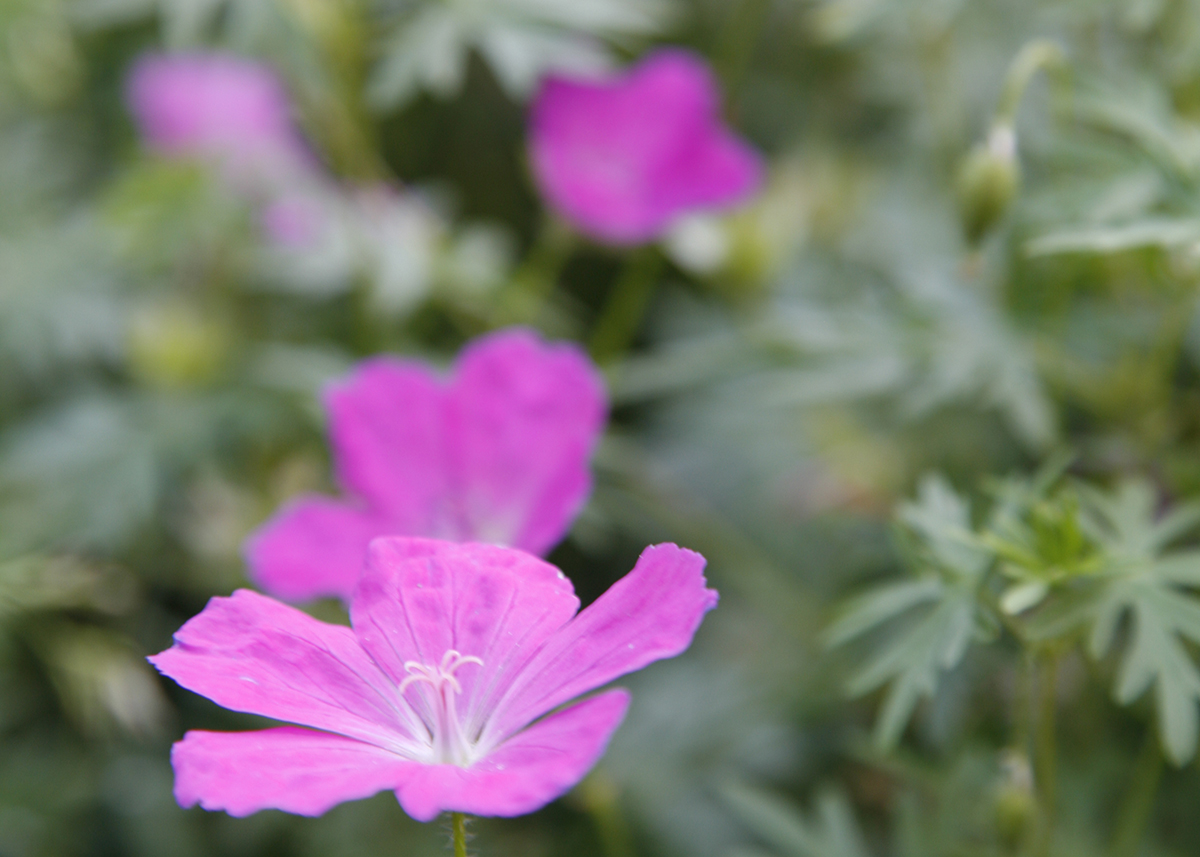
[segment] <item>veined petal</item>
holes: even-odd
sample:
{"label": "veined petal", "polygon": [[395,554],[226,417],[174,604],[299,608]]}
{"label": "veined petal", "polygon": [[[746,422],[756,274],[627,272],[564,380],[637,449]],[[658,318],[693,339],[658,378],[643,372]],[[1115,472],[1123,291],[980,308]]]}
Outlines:
{"label": "veined petal", "polygon": [[336,475],[343,487],[369,501],[390,520],[395,534],[456,538],[447,473],[445,437],[445,393],[436,377],[421,365],[388,357],[379,357],[362,362],[348,378],[329,387],[325,397]]}
{"label": "veined petal", "polygon": [[668,543],[646,548],[633,570],[550,638],[514,679],[488,720],[481,742],[485,747],[499,742],[542,714],[575,697],[659,659],[675,656],[687,648],[705,613],[717,605],[717,592],[705,587],[703,556]]}
{"label": "veined petal", "polygon": [[192,730],[173,746],[171,757],[175,773],[175,798],[182,808],[198,804],[206,810],[226,810],[230,815],[242,817],[264,809],[276,809],[307,816],[319,816],[340,802],[368,797],[385,789],[394,789],[421,767],[385,750],[351,738],[294,727],[284,727],[249,732],[223,733]]}
{"label": "veined petal", "polygon": [[496,333],[469,346],[460,359],[457,376],[448,396],[446,425],[454,491],[458,499],[465,540],[507,545],[542,555],[562,538],[591,489],[589,459],[606,417],[605,393],[597,372],[576,346],[566,343],[544,344],[530,331],[518,330]]}
{"label": "veined petal", "polygon": [[327,730],[387,747],[401,748],[409,739],[393,684],[364,651],[350,628],[320,622],[305,613],[248,590],[237,590],[230,598],[213,597],[203,611],[179,628],[173,647],[149,659],[159,670],[185,688],[208,697],[224,707]]}
{"label": "veined petal", "polygon": [[396,789],[397,797],[407,814],[420,821],[430,821],[441,811],[458,811],[484,816],[515,816],[537,810],[575,785],[597,761],[625,714],[629,700],[627,691],[615,690],[587,699],[552,715],[516,735],[469,768],[444,765],[422,767]]}
{"label": "veined petal", "polygon": [[365,565],[366,547],[372,538],[389,533],[391,526],[384,518],[331,498],[309,495],[289,503],[251,536],[245,544],[244,552],[251,578],[265,590],[277,597],[291,601],[302,601],[325,596],[337,596],[348,602]]}
{"label": "veined petal", "polygon": [[[360,645],[397,684],[409,676],[406,661],[432,666],[440,663],[448,650],[482,659],[483,665],[470,665],[455,676],[461,686],[459,710],[472,735],[482,724],[480,720],[541,644],[572,617],[580,605],[569,580],[554,566],[519,550],[479,544],[458,544],[433,540],[388,537],[373,541],[368,551],[367,567],[351,604],[351,620]],[[413,690],[408,696],[417,705],[420,697]]]}

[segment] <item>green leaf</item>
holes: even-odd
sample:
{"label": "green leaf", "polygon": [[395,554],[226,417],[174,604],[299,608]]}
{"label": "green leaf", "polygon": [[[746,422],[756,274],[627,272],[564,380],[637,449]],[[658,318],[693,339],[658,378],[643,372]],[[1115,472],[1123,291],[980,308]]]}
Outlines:
{"label": "green leaf", "polygon": [[932,475],[921,482],[917,502],[903,504],[897,518],[907,528],[912,542],[910,553],[920,575],[919,579],[883,585],[851,602],[845,613],[825,631],[827,645],[839,645],[877,629],[893,626],[864,664],[847,681],[847,692],[856,697],[888,684],[888,690],[875,727],[875,739],[883,748],[896,744],[920,699],[935,694],[941,675],[959,665],[973,639],[989,636],[990,628],[979,601],[981,583],[993,557],[978,545],[971,531],[969,506],[944,480]]}
{"label": "green leaf", "polygon": [[470,51],[475,48],[485,57],[502,86],[516,99],[524,98],[546,72],[594,70],[610,63],[609,53],[601,40],[648,34],[658,31],[670,14],[667,3],[641,0],[459,0],[436,2],[412,2],[386,41],[380,61],[368,82],[367,100],[379,109],[396,107],[424,89],[445,97],[456,93],[464,82]]}
{"label": "green leaf", "polygon": [[1156,517],[1156,495],[1149,483],[1132,481],[1121,484],[1113,493],[1086,492],[1085,524],[1104,549],[1106,560],[1102,590],[1088,601],[1083,616],[1090,625],[1088,650],[1093,658],[1100,659],[1115,645],[1121,621],[1127,616],[1131,623],[1117,672],[1114,695],[1119,704],[1128,705],[1153,688],[1161,738],[1166,755],[1177,765],[1187,764],[1196,754],[1200,719],[1200,672],[1184,641],[1200,642],[1200,598],[1194,590],[1200,586],[1200,551],[1190,550],[1161,555],[1170,543],[1197,523],[1197,509],[1189,504],[1163,517]]}
{"label": "green leaf", "polygon": [[1125,224],[1099,224],[1070,227],[1051,232],[1030,241],[1024,246],[1029,256],[1038,256],[1068,253],[1112,253],[1149,247],[1171,248],[1193,244],[1200,239],[1200,219],[1190,218],[1149,217]]}
{"label": "green leaf", "polygon": [[788,857],[867,857],[868,851],[847,799],[839,791],[825,791],[818,795],[816,811],[807,816],[789,803],[770,793],[742,783],[728,783],[720,791],[727,804],[745,825],[763,840]]}

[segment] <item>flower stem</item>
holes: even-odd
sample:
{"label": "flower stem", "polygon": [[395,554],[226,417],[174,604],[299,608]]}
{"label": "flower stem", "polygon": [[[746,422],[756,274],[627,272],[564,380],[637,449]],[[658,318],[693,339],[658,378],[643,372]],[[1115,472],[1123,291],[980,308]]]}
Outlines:
{"label": "flower stem", "polygon": [[541,314],[546,300],[557,284],[562,270],[575,248],[575,235],[564,223],[554,219],[547,219],[543,224],[523,262],[511,276],[509,284],[500,295],[494,321],[498,324],[531,323]]}
{"label": "flower stem", "polygon": [[637,333],[649,304],[664,259],[654,246],[646,246],[637,251],[630,257],[615,283],[593,329],[589,349],[596,362],[602,365],[610,362],[627,350]]}
{"label": "flower stem", "polygon": [[454,857],[467,857],[466,814],[457,812],[451,812],[451,821],[453,841]]}
{"label": "flower stem", "polygon": [[630,857],[635,853],[628,828],[622,815],[616,786],[601,768],[597,768],[580,784],[579,793],[588,812],[591,815],[602,843],[602,853],[610,857]]}
{"label": "flower stem", "polygon": [[1129,783],[1129,787],[1118,811],[1114,834],[1109,851],[1109,857],[1132,857],[1136,854],[1153,808],[1163,768],[1163,758],[1160,750],[1156,730],[1149,728]]}
{"label": "flower stem", "polygon": [[1035,783],[1039,810],[1039,827],[1034,854],[1038,857],[1050,857],[1056,813],[1056,797],[1057,763],[1056,754],[1057,656],[1053,653],[1045,653],[1038,661],[1037,668],[1036,709],[1036,720],[1033,738]]}

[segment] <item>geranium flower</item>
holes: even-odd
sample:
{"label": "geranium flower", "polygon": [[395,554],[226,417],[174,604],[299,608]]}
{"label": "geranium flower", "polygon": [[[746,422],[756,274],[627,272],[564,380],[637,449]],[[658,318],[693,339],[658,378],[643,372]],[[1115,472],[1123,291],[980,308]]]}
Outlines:
{"label": "geranium flower", "polygon": [[621,76],[599,81],[550,77],[544,83],[532,107],[530,148],[533,174],[545,200],[585,234],[612,244],[635,244],[656,239],[680,214],[724,208],[746,199],[761,183],[762,168],[759,154],[720,122],[718,89],[710,69],[700,57],[678,49],[657,50]]}
{"label": "geranium flower", "polygon": [[391,789],[411,817],[426,822],[443,810],[508,817],[534,811],[576,784],[598,759],[624,715],[630,698],[625,690],[613,690],[555,709],[618,677],[686,649],[704,614],[717,604],[717,592],[706,588],[701,555],[667,544],[646,548],[633,570],[581,613],[570,582],[555,567],[518,549],[393,537],[374,540],[351,604],[351,628],[325,623],[248,589],[214,600],[176,633],[174,646],[149,660],[166,676],[226,707],[302,725],[236,733],[189,731],[172,751],[177,802],[242,816],[267,808],[317,816],[338,803]]}
{"label": "geranium flower", "polygon": [[313,171],[315,162],[293,125],[290,102],[283,84],[269,67],[248,59],[218,52],[171,55],[147,54],[137,62],[127,81],[126,98],[142,137],[149,148],[166,157],[193,157],[217,162],[235,181],[277,184],[289,176]]}
{"label": "geranium flower", "polygon": [[252,578],[268,592],[293,601],[334,594],[348,600],[355,589],[370,539],[383,535],[404,535],[495,543],[543,554],[559,541],[590,491],[589,457],[605,419],[605,397],[598,373],[573,344],[544,344],[532,333],[518,328],[477,339],[462,353],[452,379],[446,384],[421,363],[384,357],[364,361],[347,379],[329,388],[325,397],[336,478],[349,497],[343,500],[309,494],[288,504],[249,539],[245,552]]}

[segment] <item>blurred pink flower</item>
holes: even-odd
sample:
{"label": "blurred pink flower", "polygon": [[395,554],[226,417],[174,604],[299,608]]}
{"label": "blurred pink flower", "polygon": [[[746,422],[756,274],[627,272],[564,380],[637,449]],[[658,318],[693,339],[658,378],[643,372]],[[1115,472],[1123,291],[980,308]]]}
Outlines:
{"label": "blurred pink flower", "polygon": [[172,751],[177,802],[242,816],[267,808],[317,816],[339,803],[391,788],[410,817],[427,822],[443,810],[509,817],[537,810],[578,782],[598,759],[624,715],[629,699],[626,690],[610,690],[545,716],[559,706],[618,677],[686,649],[705,613],[717,604],[717,593],[705,587],[702,556],[669,544],[646,548],[633,570],[581,613],[570,582],[556,568],[522,551],[500,547],[403,538],[381,538],[371,544],[364,573],[351,602],[351,628],[325,623],[248,589],[214,600],[176,633],[174,646],[149,660],[166,676],[228,708],[302,724],[245,733],[188,732]]}
{"label": "blurred pink flower", "polygon": [[678,216],[692,211],[724,208],[747,199],[761,185],[761,156],[720,122],[718,86],[703,59],[679,49],[657,50],[623,74],[610,80],[590,81],[552,77],[545,81],[531,109],[531,157],[534,176],[544,198],[583,233],[611,244],[634,244],[656,239]]}
{"label": "blurred pink flower", "polygon": [[315,162],[294,127],[289,99],[281,82],[269,67],[248,59],[216,52],[170,55],[147,54],[137,62],[127,81],[126,99],[146,146],[166,157],[195,157],[216,161],[234,180],[271,184],[290,174],[312,171]]}
{"label": "blurred pink flower", "polygon": [[345,500],[309,495],[290,502],[248,540],[245,551],[252,578],[268,592],[291,601],[333,595],[349,600],[361,572],[368,542],[380,535],[406,535],[503,544],[536,553],[546,552],[559,541],[592,488],[588,461],[606,415],[605,395],[598,373],[579,349],[567,343],[545,345],[531,332],[519,329],[498,332],[472,342],[460,356],[453,379],[444,384],[422,363],[382,357],[365,361],[345,380],[329,388],[325,398],[336,478],[350,498]]}

